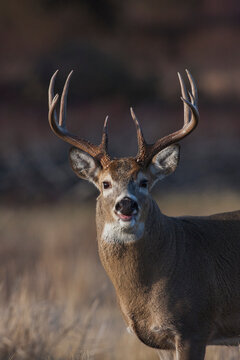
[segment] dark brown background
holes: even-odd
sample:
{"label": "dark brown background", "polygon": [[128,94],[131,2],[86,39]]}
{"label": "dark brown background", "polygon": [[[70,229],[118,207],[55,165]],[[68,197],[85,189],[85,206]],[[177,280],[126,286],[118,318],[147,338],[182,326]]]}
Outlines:
{"label": "dark brown background", "polygon": [[71,130],[88,139],[98,142],[104,118],[108,114],[110,118],[110,152],[116,156],[133,155],[136,151],[135,131],[128,108],[133,106],[140,120],[147,139],[152,141],[182,126],[183,112],[177,75],[177,70],[184,74],[184,68],[190,69],[199,87],[201,121],[197,130],[187,139],[182,142],[182,156],[178,171],[160,186],[158,191],[164,191],[168,188],[179,191],[229,188],[239,190],[240,171],[238,166],[240,158],[240,100],[240,5],[238,0],[182,1],[132,0],[128,1],[102,0],[59,1],[55,0],[13,0],[0,3],[0,117],[1,124],[0,139],[0,195],[3,201],[11,202],[48,201],[64,196],[75,197],[77,192],[79,199],[93,197],[94,189],[78,180],[71,171],[67,162],[68,146],[56,138],[50,131],[47,120],[47,91],[49,80],[53,72],[58,68],[57,89],[60,93],[68,72],[74,68],[74,75],[70,86],[68,106],[68,125]]}

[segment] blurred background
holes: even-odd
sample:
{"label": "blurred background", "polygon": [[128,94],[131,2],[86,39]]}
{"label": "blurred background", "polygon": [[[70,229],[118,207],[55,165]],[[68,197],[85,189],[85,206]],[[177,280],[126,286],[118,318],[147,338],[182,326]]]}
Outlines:
{"label": "blurred background", "polygon": [[[183,106],[181,102],[177,71],[181,72],[188,86],[184,68],[190,69],[199,89],[200,123],[195,132],[181,142],[181,160],[176,173],[158,185],[154,194],[164,212],[173,215],[190,213],[199,215],[238,209],[240,196],[240,45],[240,4],[238,0],[131,0],[127,1],[107,0],[10,0],[0,2],[0,264],[0,308],[2,323],[0,327],[0,358],[33,359],[158,359],[156,353],[125,333],[124,324],[117,307],[113,290],[99,262],[95,238],[94,209],[97,192],[93,186],[77,178],[71,170],[68,161],[69,146],[52,134],[48,124],[47,90],[50,78],[55,70],[59,69],[55,90],[60,93],[69,70],[74,70],[68,97],[68,128],[73,132],[93,142],[99,143],[104,117],[109,114],[110,154],[117,157],[135,155],[137,146],[135,130],[128,107],[133,106],[142,126],[146,139],[150,142],[180,128],[183,122]],[[236,349],[209,349],[209,359],[238,359]]]}
{"label": "blurred background", "polygon": [[64,196],[75,198],[76,193],[83,199],[95,196],[94,188],[77,179],[68,166],[68,147],[51,133],[47,119],[47,91],[50,78],[55,70],[60,69],[56,84],[56,91],[60,92],[69,71],[74,70],[69,92],[68,111],[68,127],[78,135],[99,143],[104,118],[108,114],[110,118],[110,151],[113,156],[127,156],[136,154],[136,134],[128,109],[132,105],[141,122],[146,139],[150,142],[181,127],[183,120],[183,111],[177,74],[177,70],[186,78],[183,69],[187,68],[192,72],[199,89],[201,121],[197,130],[188,138],[182,142],[182,158],[178,171],[162,185],[177,191],[232,188],[239,191],[240,169],[237,165],[240,158],[239,144],[240,128],[240,49],[239,45],[240,27],[240,5],[238,0],[183,1],[133,0],[119,2],[114,0],[77,0],[66,1],[54,0],[18,1],[0,2],[0,111],[1,128],[0,135],[0,198],[6,201],[49,201]]}

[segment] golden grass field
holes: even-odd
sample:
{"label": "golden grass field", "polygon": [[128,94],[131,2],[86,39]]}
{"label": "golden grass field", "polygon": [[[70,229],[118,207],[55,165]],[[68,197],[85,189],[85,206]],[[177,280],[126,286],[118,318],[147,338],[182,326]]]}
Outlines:
{"label": "golden grass field", "polygon": [[[0,318],[0,360],[14,359],[49,360],[78,360],[82,359],[111,360],[155,360],[159,359],[157,352],[140,343],[135,337],[128,334],[116,302],[112,286],[104,272],[98,259],[95,226],[95,203],[73,203],[65,202],[49,205],[23,207],[19,206],[0,207]],[[240,194],[232,193],[209,194],[190,194],[163,196],[158,202],[163,212],[169,215],[197,214],[202,215],[223,211],[235,210],[239,208]],[[209,347],[207,351],[207,360],[234,360],[239,359],[239,348]]]}

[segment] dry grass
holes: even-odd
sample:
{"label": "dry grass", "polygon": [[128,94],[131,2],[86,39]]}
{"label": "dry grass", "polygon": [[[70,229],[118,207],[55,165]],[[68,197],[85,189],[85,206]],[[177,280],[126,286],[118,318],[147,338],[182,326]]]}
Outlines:
{"label": "dry grass", "polygon": [[[0,207],[0,319],[0,359],[68,360],[88,359],[105,360],[136,359],[141,360],[148,359],[155,360],[159,359],[157,352],[143,345],[134,337],[127,333],[117,305],[112,287],[104,272],[98,258],[95,231],[94,206],[90,204],[72,205],[61,203],[57,205],[28,208],[20,207],[15,208]],[[240,194],[226,194],[217,195],[192,195],[164,198],[159,201],[162,209],[169,214],[194,213],[202,214],[238,208]],[[208,349],[207,359],[221,360],[226,359],[238,360],[238,348],[213,347]],[[213,209],[211,204],[216,204]]]}

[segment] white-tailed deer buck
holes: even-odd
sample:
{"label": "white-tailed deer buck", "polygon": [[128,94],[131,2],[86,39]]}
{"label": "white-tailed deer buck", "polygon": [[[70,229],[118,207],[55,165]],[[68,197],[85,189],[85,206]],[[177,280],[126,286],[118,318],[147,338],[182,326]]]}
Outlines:
{"label": "white-tailed deer buck", "polygon": [[203,217],[181,217],[175,218],[164,216],[149,193],[157,181],[172,173],[178,165],[180,148],[177,142],[189,134],[196,128],[199,118],[197,103],[197,89],[191,74],[186,70],[191,87],[191,92],[187,92],[182,78],[179,74],[184,111],[184,124],[181,129],[158,140],[153,144],[147,144],[144,138],[137,119],[131,108],[131,114],[137,128],[138,152],[135,158],[110,159],[107,149],[108,142],[107,117],[104,124],[101,144],[97,146],[68,132],[65,126],[67,93],[71,72],[66,80],[60,103],[59,122],[56,113],[56,107],[59,96],[54,94],[54,84],[57,72],[52,77],[49,88],[49,121],[52,131],[63,140],[74,146],[70,151],[70,162],[73,169],[78,176],[94,183],[100,192],[97,202],[96,217],[98,244],[101,261],[115,288],[122,313],[129,328],[142,342],[151,347],[174,352],[178,360],[204,360],[206,344],[226,345],[237,345],[240,341],[240,211]]}

